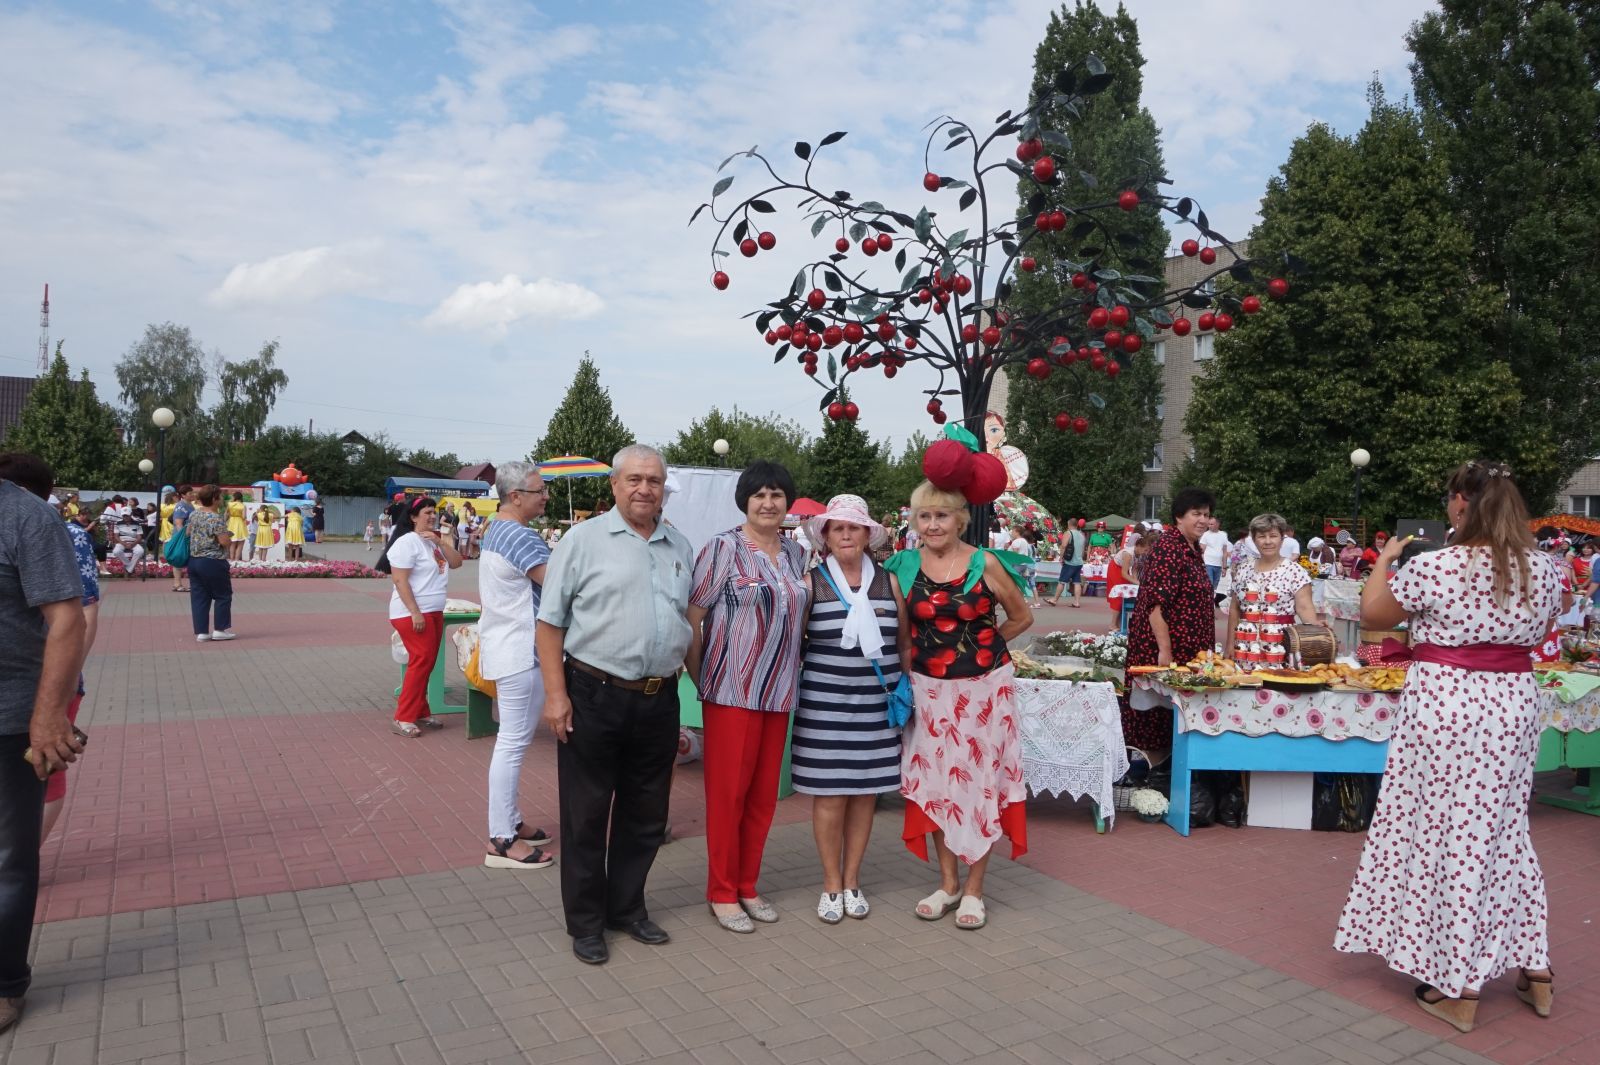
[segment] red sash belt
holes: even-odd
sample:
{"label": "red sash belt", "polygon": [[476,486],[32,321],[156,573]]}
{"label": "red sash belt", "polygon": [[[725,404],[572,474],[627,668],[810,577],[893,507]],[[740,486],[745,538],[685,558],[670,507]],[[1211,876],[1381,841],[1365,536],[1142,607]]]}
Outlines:
{"label": "red sash belt", "polygon": [[[1469,671],[1488,672],[1525,673],[1532,671],[1532,648],[1524,646],[1484,643],[1452,647],[1426,643],[1416,644],[1407,649],[1395,641],[1385,639],[1383,657],[1385,662],[1412,661],[1443,665]],[[1398,651],[1409,650],[1409,656],[1402,657]],[[1392,641],[1395,645],[1392,650],[1389,645]]]}

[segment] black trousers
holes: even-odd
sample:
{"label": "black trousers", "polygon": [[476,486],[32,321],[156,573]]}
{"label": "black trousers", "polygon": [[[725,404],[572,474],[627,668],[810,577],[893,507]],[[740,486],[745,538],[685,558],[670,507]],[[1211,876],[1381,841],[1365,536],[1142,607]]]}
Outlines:
{"label": "black trousers", "polygon": [[39,885],[41,836],[45,786],[22,756],[29,746],[27,733],[0,735],[0,998],[22,997],[27,991],[31,977],[28,955]]}
{"label": "black trousers", "polygon": [[629,923],[647,918],[643,887],[666,831],[670,788],[679,730],[679,703],[676,682],[668,680],[654,696],[617,687],[567,665],[565,675],[573,710],[573,730],[558,748],[558,782],[560,813],[560,864],[563,907],[569,936],[599,935],[607,924]]}

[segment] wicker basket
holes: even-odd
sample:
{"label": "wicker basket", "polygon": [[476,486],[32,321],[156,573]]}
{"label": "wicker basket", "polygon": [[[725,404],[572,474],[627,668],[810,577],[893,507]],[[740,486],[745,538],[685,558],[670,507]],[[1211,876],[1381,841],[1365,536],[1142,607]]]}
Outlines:
{"label": "wicker basket", "polygon": [[[1115,811],[1124,812],[1132,810],[1132,796],[1134,792],[1146,788],[1149,776],[1155,767],[1153,760],[1141,749],[1129,745],[1126,749],[1129,755],[1130,767],[1129,774],[1125,774],[1121,780],[1113,784],[1113,807]],[[1147,766],[1145,779],[1136,783],[1129,781],[1129,776],[1132,772],[1132,763],[1135,756]]]}
{"label": "wicker basket", "polygon": [[1291,656],[1302,668],[1315,665],[1333,663],[1337,653],[1337,640],[1331,627],[1315,624],[1296,624],[1288,628],[1288,649]]}

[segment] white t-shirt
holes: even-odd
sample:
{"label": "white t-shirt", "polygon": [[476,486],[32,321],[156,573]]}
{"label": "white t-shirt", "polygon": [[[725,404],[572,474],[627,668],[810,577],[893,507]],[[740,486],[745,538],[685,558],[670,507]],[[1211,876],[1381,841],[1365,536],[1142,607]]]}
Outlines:
{"label": "white t-shirt", "polygon": [[479,588],[482,613],[479,623],[480,668],[485,679],[498,680],[533,669],[537,664],[534,642],[535,624],[542,589],[527,577],[528,572],[549,561],[550,549],[534,530],[503,519],[494,521],[483,538],[479,572]]}
{"label": "white t-shirt", "polygon": [[[388,557],[392,568],[409,570],[409,586],[418,608],[423,614],[443,611],[446,602],[448,578],[448,563],[440,548],[412,532],[400,537],[389,550]],[[391,594],[389,616],[392,621],[407,618],[411,615],[396,589]]]}
{"label": "white t-shirt", "polygon": [[1280,557],[1287,559],[1297,559],[1301,553],[1301,547],[1299,541],[1293,537],[1286,535],[1280,548]]}
{"label": "white t-shirt", "polygon": [[1201,536],[1200,541],[1204,554],[1204,565],[1220,567],[1226,565],[1226,557],[1230,542],[1228,535],[1219,529],[1209,531]]}
{"label": "white t-shirt", "polygon": [[1024,537],[1019,536],[1010,542],[1008,549],[1013,552],[1030,557],[1034,557],[1033,548],[1032,544]]}
{"label": "white t-shirt", "polygon": [[998,527],[990,533],[990,547],[998,549],[1006,549],[1011,541],[1012,537],[1010,532],[1006,529],[1002,527]]}

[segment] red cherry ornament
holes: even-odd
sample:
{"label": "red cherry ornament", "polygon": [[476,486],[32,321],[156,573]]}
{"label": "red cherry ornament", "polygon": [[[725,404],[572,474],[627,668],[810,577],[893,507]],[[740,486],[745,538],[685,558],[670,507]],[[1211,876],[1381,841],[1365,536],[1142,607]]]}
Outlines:
{"label": "red cherry ornament", "polygon": [[1090,313],[1088,317],[1088,325],[1094,329],[1102,329],[1106,327],[1109,322],[1109,313],[1104,307],[1096,307]]}
{"label": "red cherry ornament", "polygon": [[876,240],[879,251],[886,252],[890,251],[893,245],[893,239],[889,234],[883,233],[879,233]]}
{"label": "red cherry ornament", "polygon": [[1125,211],[1133,211],[1139,206],[1140,200],[1137,191],[1131,190],[1125,190],[1118,196],[1118,206]]}
{"label": "red cherry ornament", "polygon": [[1284,278],[1273,278],[1268,282],[1267,287],[1269,296],[1274,299],[1281,299],[1286,296],[1289,290],[1289,284]]}
{"label": "red cherry ornament", "polygon": [[1192,324],[1188,318],[1184,317],[1179,317],[1173,321],[1171,328],[1174,334],[1178,336],[1187,336],[1191,332]]}
{"label": "red cherry ornament", "polygon": [[1024,272],[1032,272],[1037,268],[1037,263],[1035,259],[1031,257],[1023,257],[1019,263],[1019,268]]}
{"label": "red cherry ornament", "polygon": [[870,257],[876,255],[879,249],[877,242],[874,237],[867,237],[861,242],[860,249],[864,254]]}
{"label": "red cherry ornament", "polygon": [[1204,312],[1198,316],[1197,321],[1198,328],[1202,331],[1209,331],[1213,329],[1215,324],[1216,315],[1211,312]]}
{"label": "red cherry ornament", "polygon": [[1207,247],[1200,250],[1199,254],[1199,258],[1202,263],[1206,265],[1211,265],[1215,263],[1217,257],[1215,249]]}
{"label": "red cherry ornament", "polygon": [[1087,419],[1081,416],[1074,419],[1073,425],[1073,429],[1076,434],[1081,435],[1085,434],[1089,428],[1089,423]]}
{"label": "red cherry ornament", "polygon": [[1072,420],[1071,416],[1064,412],[1058,412],[1053,419],[1055,428],[1059,431],[1066,432],[1072,427]]}
{"label": "red cherry ornament", "polygon": [[1197,240],[1191,239],[1185,239],[1181,245],[1181,250],[1183,255],[1189,257],[1194,257],[1200,252],[1200,246]]}
{"label": "red cherry ornament", "polygon": [[848,239],[844,237],[838,237],[835,242],[835,248],[838,253],[847,253],[850,247]]}
{"label": "red cherry ornament", "polygon": [[998,327],[990,326],[982,331],[982,339],[985,346],[992,347],[996,346],[1000,342],[1001,336],[1001,331]]}
{"label": "red cherry ornament", "polygon": [[1130,310],[1125,306],[1119,305],[1112,308],[1109,313],[1110,323],[1120,327],[1126,326],[1130,319]]}
{"label": "red cherry ornament", "polygon": [[942,184],[940,176],[930,171],[929,172],[924,175],[923,182],[924,188],[929,192],[938,192]]}
{"label": "red cherry ornament", "polygon": [[1248,295],[1241,300],[1241,310],[1244,314],[1251,315],[1258,313],[1262,308],[1260,298],[1254,295]]}
{"label": "red cherry ornament", "polygon": [[729,275],[722,271],[718,271],[713,274],[712,281],[714,287],[719,290],[726,290],[730,283]]}
{"label": "red cherry ornament", "polygon": [[1214,329],[1220,333],[1230,331],[1234,324],[1234,320],[1231,315],[1224,312],[1216,314],[1213,324]]}
{"label": "red cherry ornament", "polygon": [[818,310],[822,309],[826,302],[826,294],[820,289],[814,288],[808,294],[807,299],[807,303],[810,308],[814,310]]}
{"label": "red cherry ornament", "polygon": [[775,247],[776,241],[775,235],[769,231],[764,231],[758,234],[757,242],[761,250],[771,250]]}
{"label": "red cherry ornament", "polygon": [[747,238],[740,242],[740,251],[743,256],[748,257],[754,257],[759,249],[755,239]]}
{"label": "red cherry ornament", "polygon": [[844,405],[843,411],[843,415],[847,420],[854,421],[858,418],[860,413],[858,405],[853,402],[849,402]]}
{"label": "red cherry ornament", "polygon": [[1050,156],[1042,156],[1033,162],[1032,172],[1036,181],[1042,183],[1049,183],[1056,175],[1056,164]]}

